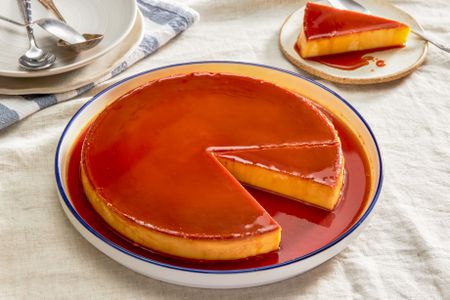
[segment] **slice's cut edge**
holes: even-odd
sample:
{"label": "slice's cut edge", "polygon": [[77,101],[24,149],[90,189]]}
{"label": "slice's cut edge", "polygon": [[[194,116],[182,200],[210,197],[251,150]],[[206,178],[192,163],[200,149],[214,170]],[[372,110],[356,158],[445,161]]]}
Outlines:
{"label": "slice's cut edge", "polygon": [[190,259],[201,260],[236,260],[267,253],[278,250],[281,238],[281,227],[277,226],[274,230],[257,235],[235,239],[203,239],[199,238],[195,239],[185,237],[166,234],[138,224],[129,220],[109,207],[105,201],[97,194],[89,181],[82,166],[81,171],[81,179],[84,191],[89,201],[96,211],[103,219],[108,224],[116,231],[134,242],[144,247],[158,252],[167,255]]}
{"label": "slice's cut edge", "polygon": [[[335,208],[341,197],[341,193],[344,183],[344,160],[340,143],[331,144],[309,146],[309,145],[291,147],[273,148],[254,150],[233,150],[225,152],[214,153],[219,162],[240,182],[253,187],[277,194],[314,206],[331,211]],[[315,151],[315,156],[320,156],[326,152],[328,156],[322,161],[325,166],[313,166],[313,168],[319,167],[324,169],[326,174],[319,175],[323,177],[319,179],[314,178],[314,173],[307,174],[307,172],[301,165],[301,160],[305,161],[306,157],[302,157],[302,155],[309,155]],[[282,168],[286,158],[290,159],[289,155],[300,155],[298,160],[300,164],[297,169],[289,169]],[[274,156],[279,156],[278,166],[268,165],[271,163],[276,164],[277,160]],[[329,164],[329,169],[326,169],[326,164]],[[271,156],[270,160],[266,158]]]}
{"label": "slice's cut edge", "polygon": [[300,51],[300,55],[305,58],[330,55],[342,53],[374,49],[381,49],[380,50],[393,47],[401,47],[405,45],[410,29],[409,27],[400,27],[402,28],[384,29],[357,33],[350,35],[337,36],[333,38],[322,38],[311,40],[307,40],[303,31],[301,32],[297,43],[297,47]]}

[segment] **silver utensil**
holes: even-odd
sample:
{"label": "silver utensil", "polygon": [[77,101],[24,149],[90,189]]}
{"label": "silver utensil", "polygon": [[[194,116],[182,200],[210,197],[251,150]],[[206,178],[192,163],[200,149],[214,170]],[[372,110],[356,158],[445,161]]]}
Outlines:
{"label": "silver utensil", "polygon": [[[91,48],[97,44],[102,40],[103,36],[88,34],[81,35],[75,30],[67,24],[55,19],[46,18],[42,18],[34,21],[32,24],[36,24],[51,34],[59,38],[60,39],[57,43],[58,46],[71,49],[71,50],[80,51],[86,50]],[[19,26],[27,26],[27,25],[5,17],[0,15],[0,20],[3,20]]]}
{"label": "silver utensil", "polygon": [[77,43],[69,43],[62,39],[61,39],[57,42],[57,46],[61,48],[77,52],[88,50],[94,47],[99,44],[102,40],[104,36],[101,34],[93,34],[85,33],[82,35],[85,40],[85,41]]}
{"label": "silver utensil", "polygon": [[[69,43],[74,44],[84,42],[85,38],[79,33],[74,29],[65,23],[55,19],[46,18],[42,18],[32,22],[31,24],[36,24],[51,34]],[[0,16],[0,19],[11,23],[20,26],[27,26],[27,25],[2,16]]]}
{"label": "silver utensil", "polygon": [[[65,23],[61,21],[54,19],[46,18],[42,18],[32,22],[32,24],[36,24],[51,34],[61,39],[57,42],[57,46],[66,49],[78,52],[90,49],[97,45],[103,38],[103,35],[99,34],[88,34],[86,33],[82,35],[74,29]],[[3,16],[0,16],[0,20],[6,21],[13,24],[20,26],[28,26],[24,24]]]}
{"label": "silver utensil", "polygon": [[[345,9],[352,10],[368,14],[370,14],[369,10],[359,3],[353,0],[327,0],[332,6],[341,9]],[[427,33],[418,31],[412,28],[411,27],[411,32],[425,40],[431,43],[437,47],[447,52],[450,52],[450,46],[446,44],[446,43]]]}
{"label": "silver utensil", "polygon": [[[78,52],[90,49],[97,45],[102,40],[104,36],[101,34],[94,34],[84,33],[82,37],[86,40],[75,43],[71,43],[64,39],[58,41],[57,45],[60,47],[72,50]],[[67,23],[62,15],[52,0],[38,0],[43,6],[54,14],[60,20],[65,23]]]}
{"label": "silver utensil", "polygon": [[48,68],[54,64],[56,58],[55,55],[49,52],[43,50],[38,47],[35,40],[34,36],[32,20],[32,13],[30,0],[21,0],[21,4],[26,25],[27,33],[29,39],[30,47],[26,53],[19,58],[19,64],[24,68],[28,70],[40,70]]}
{"label": "silver utensil", "polygon": [[62,15],[59,11],[56,6],[52,0],[38,0],[46,9],[50,11],[58,17],[58,19],[65,23],[67,23],[63,16]]}

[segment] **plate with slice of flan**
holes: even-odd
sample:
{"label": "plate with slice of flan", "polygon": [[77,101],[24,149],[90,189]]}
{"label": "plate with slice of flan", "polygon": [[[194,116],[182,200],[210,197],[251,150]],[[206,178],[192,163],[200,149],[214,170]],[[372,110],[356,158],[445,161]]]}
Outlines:
{"label": "plate with slice of flan", "polygon": [[62,205],[69,219],[80,233],[97,248],[118,262],[142,274],[176,284],[209,288],[234,288],[267,284],[303,273],[336,255],[359,233],[367,222],[381,190],[382,174],[380,153],[374,136],[367,124],[353,107],[331,90],[311,80],[286,71],[267,66],[236,62],[199,62],[169,66],[142,73],[123,80],[101,92],[79,110],[66,127],[58,145],[55,163],[56,178]]}
{"label": "plate with slice of flan", "polygon": [[361,12],[331,6],[327,1],[319,2],[305,1],[304,5],[287,18],[281,28],[279,36],[279,45],[285,57],[293,64],[299,68],[311,74],[330,81],[347,84],[370,84],[391,81],[401,78],[409,74],[419,67],[424,60],[427,52],[427,42],[412,33],[411,28],[421,33],[422,29],[415,19],[405,12],[381,0],[359,1],[365,11]]}

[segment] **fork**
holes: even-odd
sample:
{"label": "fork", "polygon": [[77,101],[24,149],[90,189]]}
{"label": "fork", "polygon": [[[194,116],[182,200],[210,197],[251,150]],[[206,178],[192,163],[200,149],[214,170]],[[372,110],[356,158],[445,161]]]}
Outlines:
{"label": "fork", "polygon": [[[339,9],[346,9],[361,12],[366,14],[370,14],[370,11],[365,7],[356,1],[352,0],[327,0],[331,5]],[[411,32],[425,40],[431,43],[437,47],[449,53],[450,53],[450,46],[446,44],[446,43],[427,33],[416,30],[411,27]]]}

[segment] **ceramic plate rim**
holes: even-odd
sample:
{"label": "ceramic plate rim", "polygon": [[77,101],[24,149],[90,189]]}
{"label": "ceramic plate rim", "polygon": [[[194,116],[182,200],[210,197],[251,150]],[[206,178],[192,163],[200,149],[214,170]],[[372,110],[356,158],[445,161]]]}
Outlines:
{"label": "ceramic plate rim", "polygon": [[132,16],[129,23],[128,23],[127,27],[119,37],[107,47],[101,51],[100,51],[85,59],[78,62],[61,66],[57,68],[51,68],[42,70],[34,71],[25,71],[27,70],[19,71],[10,71],[0,70],[0,76],[8,77],[21,78],[29,78],[38,77],[51,76],[71,71],[85,66],[106,53],[112,49],[126,37],[130,32],[134,25],[136,21],[137,9],[137,2],[133,0],[128,0],[128,2],[131,6],[132,13],[131,11]]}
{"label": "ceramic plate rim", "polygon": [[[175,270],[195,273],[210,274],[236,274],[247,273],[275,269],[299,262],[331,248],[353,233],[368,217],[371,213],[377,202],[381,191],[384,175],[383,170],[383,166],[380,149],[374,134],[369,125],[357,110],[347,101],[337,93],[318,82],[314,80],[294,72],[271,66],[262,64],[237,61],[214,60],[212,61],[195,61],[168,65],[148,70],[132,75],[121,80],[102,90],[80,108],[70,120],[64,129],[58,143],[55,156],[54,167],[57,187],[60,196],[69,210],[81,225],[107,245],[127,255],[144,262],[158,266]],[[233,64],[246,65],[265,68],[289,74],[316,85],[330,93],[345,104],[359,119],[363,123],[375,145],[376,155],[379,165],[379,175],[374,194],[367,209],[352,226],[334,240],[320,248],[307,254],[282,263],[261,267],[245,269],[225,270],[211,270],[182,267],[164,263],[143,257],[119,246],[103,236],[88,224],[78,213],[70,201],[62,183],[61,172],[59,165],[61,147],[67,133],[70,129],[72,124],[83,111],[92,103],[102,95],[114,88],[128,81],[151,72],[179,66],[194,65],[200,65],[203,64]]]}
{"label": "ceramic plate rim", "polygon": [[[320,69],[309,65],[303,62],[303,59],[298,57],[294,57],[286,50],[282,41],[282,36],[285,26],[290,20],[293,15],[304,9],[305,4],[288,15],[281,26],[278,36],[278,44],[280,49],[289,62],[295,66],[309,73],[310,74],[329,81],[344,84],[356,84],[360,85],[382,83],[399,79],[408,75],[416,70],[425,60],[428,50],[428,43],[425,42],[421,55],[413,65],[407,68],[403,68],[396,72],[388,75],[382,75],[370,78],[355,78],[331,74],[324,69]],[[423,32],[423,29],[419,22],[417,22],[415,18],[403,10],[383,0],[377,0],[377,1],[394,9],[405,15],[414,21],[414,25],[418,27],[415,29]]]}

